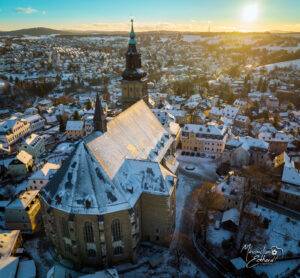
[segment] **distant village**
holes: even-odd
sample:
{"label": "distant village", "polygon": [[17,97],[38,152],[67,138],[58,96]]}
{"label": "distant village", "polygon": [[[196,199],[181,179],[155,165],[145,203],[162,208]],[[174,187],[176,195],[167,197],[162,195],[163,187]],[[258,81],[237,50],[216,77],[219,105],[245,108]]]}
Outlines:
{"label": "distant village", "polygon": [[[13,277],[254,277],[298,277],[300,270],[300,38],[292,35],[270,34],[210,34],[200,35],[164,34],[136,34],[132,25],[129,36],[79,36],[57,35],[0,37],[0,277],[6,273]],[[249,244],[255,249],[277,247],[281,252],[272,264],[258,264],[254,267],[247,267],[248,259],[244,246]]]}

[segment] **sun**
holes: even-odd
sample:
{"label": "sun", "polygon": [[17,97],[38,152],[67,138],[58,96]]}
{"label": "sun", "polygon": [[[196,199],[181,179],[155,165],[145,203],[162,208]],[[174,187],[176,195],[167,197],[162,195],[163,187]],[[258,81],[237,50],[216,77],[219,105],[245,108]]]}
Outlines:
{"label": "sun", "polygon": [[241,17],[244,22],[252,22],[256,21],[257,18],[259,13],[259,9],[258,5],[254,3],[255,4],[250,4],[244,7],[242,11]]}

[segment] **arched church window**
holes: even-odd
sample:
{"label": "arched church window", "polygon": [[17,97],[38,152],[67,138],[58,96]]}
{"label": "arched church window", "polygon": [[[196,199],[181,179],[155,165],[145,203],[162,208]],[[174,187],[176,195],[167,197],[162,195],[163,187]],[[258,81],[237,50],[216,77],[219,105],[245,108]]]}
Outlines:
{"label": "arched church window", "polygon": [[112,231],[112,235],[113,241],[117,241],[121,240],[121,225],[119,219],[116,219],[112,221],[111,229]]}
{"label": "arched church window", "polygon": [[90,242],[90,243],[94,242],[94,237],[92,223],[88,222],[85,222],[84,227],[84,239],[86,242]]}
{"label": "arched church window", "polygon": [[61,223],[60,224],[63,238],[64,237],[68,237],[69,239],[70,235],[69,236],[68,222],[63,218],[61,218],[60,221]]}

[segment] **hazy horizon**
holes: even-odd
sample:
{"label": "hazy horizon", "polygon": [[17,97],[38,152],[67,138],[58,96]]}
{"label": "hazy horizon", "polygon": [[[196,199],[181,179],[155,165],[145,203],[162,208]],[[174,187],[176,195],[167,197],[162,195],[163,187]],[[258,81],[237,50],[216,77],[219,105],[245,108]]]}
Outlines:
{"label": "hazy horizon", "polygon": [[0,0],[0,31],[8,31],[27,28],[41,27],[62,30],[91,31],[128,31],[130,18],[135,18],[135,31],[159,31],[157,30],[188,32],[204,32],[209,30],[213,32],[229,32],[233,31],[250,32],[280,31],[285,32],[300,32],[300,1],[290,0],[283,1],[279,0],[213,0],[209,2],[201,0],[174,1],[168,0],[162,1],[152,0],[142,3],[136,0],[127,1],[115,0],[110,2],[91,0],[81,1],[77,0],[51,1],[23,0],[10,1]]}

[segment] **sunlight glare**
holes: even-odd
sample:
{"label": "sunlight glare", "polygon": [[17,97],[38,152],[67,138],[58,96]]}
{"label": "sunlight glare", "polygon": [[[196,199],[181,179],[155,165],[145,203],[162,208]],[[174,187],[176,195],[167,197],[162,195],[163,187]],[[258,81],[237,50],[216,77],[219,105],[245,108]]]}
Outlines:
{"label": "sunlight glare", "polygon": [[241,16],[243,21],[248,22],[253,22],[257,19],[259,11],[258,5],[255,2],[254,4],[250,4],[244,7],[242,11],[242,15]]}

